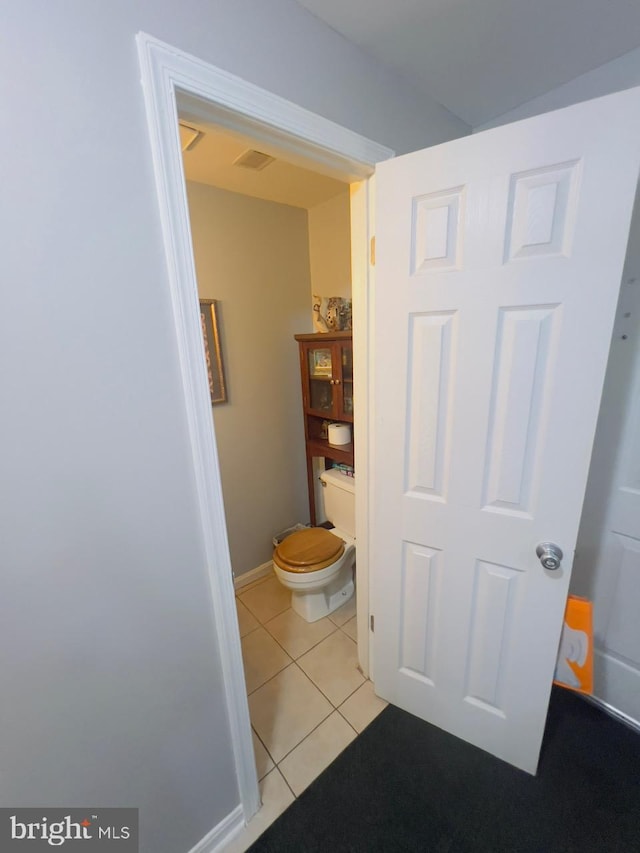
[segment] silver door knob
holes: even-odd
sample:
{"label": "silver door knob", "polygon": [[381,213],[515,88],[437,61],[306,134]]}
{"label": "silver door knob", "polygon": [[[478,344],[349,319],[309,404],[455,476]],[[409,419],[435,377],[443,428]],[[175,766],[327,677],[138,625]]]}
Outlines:
{"label": "silver door knob", "polygon": [[548,542],[543,542],[538,545],[536,549],[536,553],[543,567],[548,570],[557,570],[560,566],[563,557],[563,553],[559,546],[554,543]]}

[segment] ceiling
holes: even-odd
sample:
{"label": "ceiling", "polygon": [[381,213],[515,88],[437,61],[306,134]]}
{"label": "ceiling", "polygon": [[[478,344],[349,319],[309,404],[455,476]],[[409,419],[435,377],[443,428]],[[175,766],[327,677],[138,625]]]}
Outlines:
{"label": "ceiling", "polygon": [[[438,0],[296,0],[303,7],[379,61],[392,68],[469,125],[475,128],[515,107],[640,46],[640,0]],[[309,209],[347,190],[344,183],[282,159],[279,151],[264,143],[214,125],[188,120],[188,124],[202,134],[192,141],[193,133],[183,133],[185,178],[263,199]],[[276,159],[259,172],[242,168],[233,163],[250,148],[273,155]]]}
{"label": "ceiling", "polygon": [[299,4],[378,60],[395,69],[472,127],[476,127],[532,98],[544,93],[635,48],[640,46],[640,2],[635,0],[457,0],[298,0]]}
{"label": "ceiling", "polygon": [[[183,160],[186,179],[215,186],[235,192],[292,206],[309,209],[340,194],[348,192],[348,185],[335,179],[301,167],[281,159],[281,152],[268,144],[224,129],[212,124],[181,120],[180,130],[183,149]],[[234,165],[235,161],[248,150],[256,150],[276,157],[271,163],[261,170],[253,170]]]}

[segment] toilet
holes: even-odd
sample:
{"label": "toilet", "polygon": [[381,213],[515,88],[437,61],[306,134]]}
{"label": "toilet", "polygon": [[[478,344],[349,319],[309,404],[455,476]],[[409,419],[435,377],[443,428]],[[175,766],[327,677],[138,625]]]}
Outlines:
{"label": "toilet", "polygon": [[274,550],[273,558],[274,570],[279,581],[292,592],[291,608],[307,622],[314,622],[326,616],[348,601],[354,593],[353,573],[355,562],[355,486],[353,478],[348,477],[336,470],[328,469],[319,476],[323,486],[324,505],[327,518],[334,526],[333,530],[317,527],[298,531],[285,538]]}

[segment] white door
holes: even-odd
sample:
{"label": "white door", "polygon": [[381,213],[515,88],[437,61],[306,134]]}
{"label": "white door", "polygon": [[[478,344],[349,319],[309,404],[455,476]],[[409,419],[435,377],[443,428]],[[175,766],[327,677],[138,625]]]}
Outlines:
{"label": "white door", "polygon": [[[565,604],[638,173],[640,149],[640,90],[632,90],[462,139],[383,163],[376,170],[377,254],[375,286],[371,558],[376,692],[391,702],[531,773],[536,771]],[[559,570],[544,569],[535,549],[542,542],[554,542],[565,552]]]}

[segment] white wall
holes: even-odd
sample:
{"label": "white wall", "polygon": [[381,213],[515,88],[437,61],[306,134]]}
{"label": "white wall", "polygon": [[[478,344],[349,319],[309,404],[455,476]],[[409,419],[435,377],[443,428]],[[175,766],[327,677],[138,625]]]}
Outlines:
{"label": "white wall", "polygon": [[569,105],[640,85],[640,47],[616,59],[578,77],[536,98],[522,104],[516,108],[474,128],[476,132],[564,107]]}
{"label": "white wall", "polygon": [[583,512],[571,585],[572,591],[593,600],[595,644],[593,694],[640,725],[640,624],[637,617],[640,604],[640,201],[637,198],[611,347]]}
{"label": "white wall", "polygon": [[186,852],[239,803],[195,495],[195,489],[134,34],[143,30],[403,152],[468,132],[462,123],[360,52],[289,0],[181,0],[113,0],[107,4],[80,0],[3,0],[0,33],[0,165],[3,304],[0,314],[0,377],[3,413],[0,423],[0,603],[3,692],[0,723],[5,736],[0,781],[2,803],[16,805],[133,805],[141,808],[142,853]]}
{"label": "white wall", "polygon": [[349,187],[345,186],[345,192],[309,209],[308,213],[309,225],[309,247],[311,270],[311,284],[312,294],[351,298],[351,244],[350,221],[350,200]]}
{"label": "white wall", "polygon": [[213,407],[233,571],[236,577],[271,559],[273,534],[298,522],[308,523],[309,517],[298,349],[294,333],[311,331],[309,250],[306,210],[254,198],[197,183],[187,183],[197,279],[201,298],[218,298],[229,401]]}

